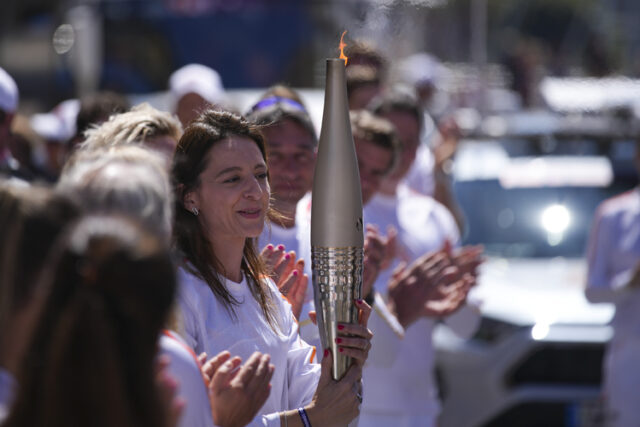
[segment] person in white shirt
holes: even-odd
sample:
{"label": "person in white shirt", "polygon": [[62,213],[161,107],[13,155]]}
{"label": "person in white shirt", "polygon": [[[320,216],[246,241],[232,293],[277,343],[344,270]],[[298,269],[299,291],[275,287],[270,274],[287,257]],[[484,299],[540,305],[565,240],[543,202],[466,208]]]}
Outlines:
{"label": "person in white shirt", "polygon": [[[172,220],[171,189],[166,168],[166,152],[148,149],[144,136],[153,139],[164,134],[169,129],[182,132],[179,123],[174,123],[168,114],[153,111],[151,115],[143,109],[113,117],[91,133],[87,143],[79,148],[64,169],[58,184],[58,191],[78,197],[85,212],[102,213],[106,212],[133,217],[139,220],[165,244],[169,247]],[[251,420],[261,405],[256,397],[255,387],[250,387],[270,376],[269,372],[257,372],[245,378],[246,384],[237,384],[240,374],[251,368],[249,359],[239,370],[240,358],[234,358],[225,350],[206,362],[206,357],[201,361],[191,355],[186,346],[176,334],[166,330],[159,340],[159,353],[168,356],[167,371],[174,378],[179,380],[178,396],[184,399],[184,409],[179,419],[179,426],[190,427],[211,427],[214,422],[221,427],[245,424]],[[232,360],[234,370],[237,374],[226,381],[220,380],[226,375],[209,372],[209,379],[204,382],[200,364],[211,367],[216,366],[224,371],[227,359]],[[256,389],[268,394],[268,384],[263,384]],[[179,330],[179,325],[172,324],[173,329]],[[114,127],[120,128],[119,132],[113,132]]]}
{"label": "person in white shirt", "polygon": [[[403,184],[419,193],[433,198],[447,208],[455,220],[459,230],[464,230],[464,218],[451,187],[450,178],[447,172],[451,167],[451,162],[456,149],[459,132],[455,121],[451,119],[445,120],[440,124],[437,130],[431,130],[428,138],[435,141],[431,146],[421,140],[429,130],[425,129],[425,119],[430,119],[428,114],[424,113],[415,94],[411,88],[398,85],[392,87],[380,96],[374,99],[367,108],[376,114],[391,120],[396,128],[397,134],[403,145],[402,163],[408,165],[407,171],[402,167],[393,171],[393,179],[397,180],[401,175]],[[387,184],[383,184],[387,192],[391,191]]]}
{"label": "person in white shirt", "polygon": [[[614,333],[608,346],[603,367],[605,401],[608,408],[608,425],[616,427],[626,427],[637,426],[640,419],[640,407],[638,403],[637,393],[640,386],[640,370],[637,365],[640,358],[640,189],[636,188],[618,196],[604,201],[596,211],[587,249],[588,273],[585,294],[588,300],[593,303],[615,303],[615,315],[612,322]],[[635,161],[638,164],[638,153]]]}
{"label": "person in white shirt", "polygon": [[300,253],[300,243],[310,237],[299,227],[297,204],[311,189],[316,158],[317,138],[311,119],[300,97],[294,90],[278,84],[268,90],[247,114],[247,119],[260,126],[265,139],[267,154],[272,202],[273,209],[280,214],[267,224],[259,238],[258,248],[265,248],[262,253],[263,258],[274,271],[277,285],[292,305],[293,312],[300,324],[301,336],[309,343],[317,334],[315,326],[311,325],[308,314],[313,294],[310,290],[309,275],[305,271],[305,260],[298,257]]}
{"label": "person in white shirt", "polygon": [[[423,257],[413,262],[396,277],[389,279],[389,292],[373,292],[373,285],[380,270],[389,268],[387,257],[393,258],[392,250],[396,245],[396,230],[391,226],[386,237],[381,239],[377,228],[368,223],[365,244],[365,254],[363,278],[363,295],[368,295],[368,301],[373,302],[374,312],[370,320],[370,327],[375,333],[372,343],[374,347],[370,353],[369,365],[389,368],[395,361],[400,344],[404,336],[404,329],[420,317],[428,314],[434,316],[449,314],[457,309],[466,296],[469,287],[455,275],[444,275],[435,281],[428,278],[451,265],[450,257],[439,254]],[[383,178],[388,175],[399,161],[400,146],[391,123],[366,111],[356,111],[351,113],[352,130],[358,160],[363,203],[366,206],[379,189]],[[298,225],[309,234],[311,198],[308,193],[299,203],[296,216]],[[302,257],[309,257],[311,251],[308,237],[300,243]],[[433,264],[433,256],[440,258],[439,263]]]}
{"label": "person in white shirt", "polygon": [[370,345],[371,333],[366,326],[371,309],[363,300],[354,301],[361,311],[361,324],[341,324],[341,352],[354,358],[356,362],[339,382],[330,378],[331,357],[324,357],[322,368],[313,362],[315,350],[299,338],[296,322],[289,304],[282,299],[278,290],[268,277],[256,249],[256,238],[261,234],[269,208],[270,193],[264,141],[256,126],[231,113],[209,110],[202,114],[185,129],[176,149],[172,170],[175,206],[174,237],[182,258],[179,298],[186,342],[198,352],[217,353],[224,348],[244,358],[256,350],[268,354],[274,367],[270,394],[254,422],[259,425],[301,425],[309,422],[313,425],[346,424],[358,415],[358,384]]}
{"label": "person in white shirt", "polygon": [[[393,124],[401,143],[401,154],[396,168],[381,183],[380,190],[365,207],[364,216],[365,222],[383,227],[393,226],[397,231],[394,259],[390,266],[380,273],[374,286],[376,291],[389,300],[391,309],[405,329],[405,335],[397,352],[398,356],[391,367],[369,365],[365,367],[365,396],[360,422],[362,426],[383,426],[392,422],[404,426],[436,426],[440,410],[433,370],[435,352],[431,340],[431,334],[437,322],[441,319],[462,337],[469,337],[478,325],[479,313],[476,306],[465,304],[467,292],[475,282],[476,269],[480,262],[480,248],[464,248],[455,253],[451,248],[459,243],[458,226],[448,209],[434,199],[412,191],[403,184],[403,180],[413,164],[418,146],[421,114],[415,98],[392,90],[377,100],[375,109],[384,118]],[[435,303],[428,298],[423,304],[419,298],[419,307],[412,306],[410,295],[417,295],[420,287],[398,286],[398,281],[412,276],[427,268],[432,272],[422,277],[422,291],[446,282],[455,284],[456,293],[442,303]],[[370,147],[355,144],[359,160],[371,158]],[[378,349],[373,348],[371,359],[375,359]],[[402,299],[400,305],[393,302],[398,298]]]}

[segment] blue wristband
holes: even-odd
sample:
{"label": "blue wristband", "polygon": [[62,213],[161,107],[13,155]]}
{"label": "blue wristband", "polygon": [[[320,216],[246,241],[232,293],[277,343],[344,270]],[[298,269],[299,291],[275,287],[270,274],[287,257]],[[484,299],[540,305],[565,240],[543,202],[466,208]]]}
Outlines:
{"label": "blue wristband", "polygon": [[311,427],[311,423],[310,422],[307,414],[305,409],[303,408],[298,408],[298,412],[301,418],[304,427]]}

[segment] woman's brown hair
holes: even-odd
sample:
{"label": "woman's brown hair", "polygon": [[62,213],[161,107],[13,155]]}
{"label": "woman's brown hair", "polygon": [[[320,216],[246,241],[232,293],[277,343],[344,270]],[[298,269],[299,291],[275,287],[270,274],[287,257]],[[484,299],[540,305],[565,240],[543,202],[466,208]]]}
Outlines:
{"label": "woman's brown hair", "polygon": [[[220,274],[225,275],[224,268],[214,252],[212,244],[208,239],[197,216],[188,211],[183,204],[185,195],[200,186],[200,177],[207,165],[211,148],[218,142],[233,136],[245,137],[254,141],[258,147],[266,164],[266,153],[264,139],[257,126],[232,113],[211,110],[207,110],[188,125],[179,141],[175,151],[171,174],[174,191],[174,225],[173,230],[175,245],[185,259],[185,268],[206,282],[217,299],[234,315],[233,306],[240,304],[230,293],[220,279]],[[242,272],[246,277],[252,293],[258,302],[266,319],[272,327],[276,324],[273,304],[268,287],[262,278],[267,276],[267,270],[256,249],[257,238],[246,238],[243,251]]]}
{"label": "woman's brown hair", "polygon": [[156,388],[154,366],[158,337],[171,305],[176,289],[175,273],[169,252],[161,241],[134,222],[119,217],[86,217],[69,229],[54,248],[44,269],[39,286],[46,293],[31,342],[18,376],[19,390],[4,427],[47,427],[92,426],[155,427],[165,425],[167,414]]}
{"label": "woman's brown hair", "polygon": [[24,187],[1,182],[0,187],[0,229],[3,233],[3,240],[0,246],[0,328],[11,328],[5,322],[15,313],[30,301],[34,290],[37,277],[53,244],[66,225],[72,222],[79,214],[80,208],[71,198],[55,193],[47,187],[35,186]]}

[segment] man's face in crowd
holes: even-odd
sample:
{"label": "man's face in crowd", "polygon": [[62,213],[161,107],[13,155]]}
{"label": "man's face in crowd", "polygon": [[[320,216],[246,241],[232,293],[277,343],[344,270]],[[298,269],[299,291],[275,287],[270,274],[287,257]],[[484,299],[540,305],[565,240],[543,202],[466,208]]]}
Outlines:
{"label": "man's face in crowd", "polygon": [[379,189],[383,178],[391,166],[392,156],[392,151],[374,143],[368,140],[356,137],[354,140],[358,162],[362,195],[362,201],[364,206],[372,198]]}
{"label": "man's face in crowd", "polygon": [[382,117],[388,120],[394,125],[396,132],[401,144],[401,150],[400,159],[398,165],[389,178],[397,181],[403,178],[407,173],[415,160],[420,141],[420,132],[419,123],[416,117],[409,112],[401,111],[392,111],[392,112],[381,114]]}
{"label": "man's face in crowd", "polygon": [[291,119],[285,119],[277,124],[263,129],[263,133],[266,139],[271,189],[271,194],[276,203],[296,204],[312,187],[314,170],[316,158],[316,150],[314,138],[304,126]]}

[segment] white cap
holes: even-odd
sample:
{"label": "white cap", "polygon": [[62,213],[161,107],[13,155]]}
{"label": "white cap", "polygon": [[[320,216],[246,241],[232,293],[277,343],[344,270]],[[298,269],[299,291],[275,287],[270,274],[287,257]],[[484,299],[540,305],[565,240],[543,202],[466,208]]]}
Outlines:
{"label": "white cap", "polygon": [[4,69],[0,68],[0,110],[10,113],[14,113],[17,109],[19,98],[18,88],[14,80]]}
{"label": "white cap", "polygon": [[211,104],[220,104],[225,102],[225,94],[221,79],[218,73],[214,70],[206,66],[199,64],[189,64],[173,72],[169,80],[169,89],[177,101],[188,93],[195,93],[199,95]]}
{"label": "white cap", "polygon": [[398,67],[399,75],[402,81],[415,86],[426,84],[436,85],[443,72],[443,67],[435,57],[426,53],[417,53],[406,58],[401,61]]}
{"label": "white cap", "polygon": [[67,143],[75,134],[76,130],[76,119],[80,106],[80,102],[76,99],[69,99],[58,104],[51,112],[38,114],[34,114],[30,120],[30,124],[35,133],[44,139],[51,142]]}
{"label": "white cap", "polygon": [[69,139],[76,134],[76,121],[81,105],[80,101],[77,99],[68,99],[58,104],[58,105],[51,111],[61,119],[65,134],[65,139]]}
{"label": "white cap", "polygon": [[67,136],[67,132],[65,128],[65,125],[62,119],[53,113],[42,113],[38,114],[34,114],[30,120],[30,124],[35,133],[44,139],[51,142],[58,142],[62,143],[66,142]]}

